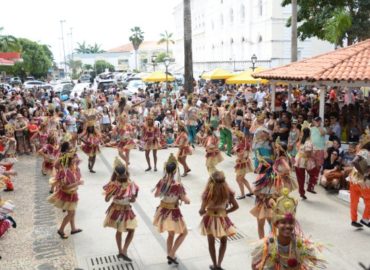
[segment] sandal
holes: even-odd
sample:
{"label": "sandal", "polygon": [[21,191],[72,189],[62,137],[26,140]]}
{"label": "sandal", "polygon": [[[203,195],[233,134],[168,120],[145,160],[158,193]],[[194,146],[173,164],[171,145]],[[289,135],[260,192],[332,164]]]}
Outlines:
{"label": "sandal", "polygon": [[157,171],[157,168],[154,168],[154,171]]}
{"label": "sandal", "polygon": [[132,262],[132,258],[131,260],[127,255],[121,253],[116,256],[119,258],[121,258],[125,261]]}
{"label": "sandal", "polygon": [[82,229],[78,229],[74,231],[71,231],[71,235],[76,234],[82,232]]}
{"label": "sandal", "polygon": [[149,167],[144,171],[146,172],[151,170],[151,167]]}
{"label": "sandal", "polygon": [[244,196],[251,197],[255,194],[252,192],[249,193]]}
{"label": "sandal", "polygon": [[169,256],[167,256],[167,259],[169,264],[174,263],[172,264],[178,265],[179,264],[177,260],[175,259],[177,258],[173,258]]}
{"label": "sandal", "polygon": [[62,239],[66,239],[69,237],[67,236],[62,232],[61,232],[58,230],[57,232]]}
{"label": "sandal", "polygon": [[245,195],[241,196],[239,196],[235,199],[240,200],[245,199]]}

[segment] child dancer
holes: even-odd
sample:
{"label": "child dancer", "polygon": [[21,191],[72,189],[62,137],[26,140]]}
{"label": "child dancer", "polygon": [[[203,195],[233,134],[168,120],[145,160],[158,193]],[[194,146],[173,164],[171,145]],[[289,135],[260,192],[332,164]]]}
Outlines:
{"label": "child dancer", "polygon": [[[104,227],[110,227],[116,229],[116,242],[118,249],[118,257],[130,262],[133,261],[128,257],[127,252],[128,248],[134,236],[135,228],[137,227],[137,223],[134,212],[132,210],[131,203],[135,202],[139,189],[137,185],[129,179],[129,173],[121,160],[116,157],[114,164],[114,171],[112,175],[111,180],[108,184],[103,187],[105,194],[105,201],[109,202],[112,198],[113,200],[107,211],[107,214],[104,223]],[[122,232],[127,232],[127,234],[124,245],[122,246]]]}
{"label": "child dancer", "polygon": [[[207,236],[208,242],[209,252],[213,263],[210,267],[211,270],[220,270],[222,269],[221,265],[226,251],[227,241],[227,237],[235,234],[235,229],[231,221],[228,216],[228,214],[238,209],[239,206],[234,197],[234,192],[232,192],[225,180],[225,176],[223,172],[215,171],[211,175],[202,196],[202,204],[199,213],[203,217],[201,223],[201,234]],[[215,247],[215,238],[220,239],[220,246],[218,259],[217,259]]]}
{"label": "child dancer", "polygon": [[159,148],[159,143],[160,133],[159,128],[154,126],[154,120],[152,116],[148,115],[146,119],[146,124],[144,124],[143,129],[143,133],[142,131],[143,136],[145,155],[148,166],[148,168],[144,171],[149,171],[151,170],[150,157],[150,153],[151,149],[153,151],[154,167],[154,171],[157,171],[157,151]]}
{"label": "child dancer", "polygon": [[218,139],[214,133],[213,131],[214,131],[212,127],[207,126],[206,129],[207,134],[207,138],[205,139],[206,157],[206,166],[208,171],[211,176],[213,174],[212,173],[216,171],[216,165],[224,160],[223,159],[223,158],[220,151],[218,147]]}
{"label": "child dancer", "polygon": [[39,151],[38,153],[43,157],[42,169],[41,169],[43,176],[47,175],[51,176],[53,171],[55,160],[56,162],[59,153],[59,149],[55,135],[52,132],[48,137],[47,142]]}
{"label": "child dancer", "polygon": [[[179,171],[178,165],[175,157],[171,154],[168,160],[165,164],[165,176],[157,184],[155,188],[155,197],[160,197],[161,199],[160,205],[158,206],[155,214],[153,223],[160,233],[167,231],[168,232],[167,245],[167,256],[168,264],[172,264],[178,265],[178,261],[176,259],[176,252],[184,240],[187,234],[187,229],[180,210],[179,205],[182,201],[186,204],[190,204],[190,200],[187,198],[185,190],[179,179],[175,179],[175,174],[180,172]],[[175,241],[175,234],[178,234],[178,236]]]}
{"label": "child dancer", "polygon": [[189,146],[189,141],[185,126],[181,123],[179,123],[178,126],[178,131],[179,133],[176,139],[175,144],[179,147],[178,156],[177,154],[179,163],[183,166],[184,170],[184,174],[181,176],[185,177],[191,170],[188,165],[186,161],[187,156],[192,154],[192,151],[190,145]]}
{"label": "child dancer", "polygon": [[116,128],[116,132],[119,138],[118,149],[119,156],[125,161],[126,165],[127,168],[130,163],[129,160],[130,149],[131,150],[135,148],[135,143],[133,139],[132,140],[134,131],[132,126],[128,123],[127,122],[127,116],[125,112],[123,112],[118,118],[118,124]]}
{"label": "child dancer", "polygon": [[81,135],[81,139],[82,143],[81,150],[89,157],[88,162],[88,168],[91,173],[96,173],[93,169],[96,159],[96,155],[100,152],[99,145],[101,140],[100,135],[96,129],[94,125],[96,123],[91,121],[87,123],[88,125],[86,131]]}

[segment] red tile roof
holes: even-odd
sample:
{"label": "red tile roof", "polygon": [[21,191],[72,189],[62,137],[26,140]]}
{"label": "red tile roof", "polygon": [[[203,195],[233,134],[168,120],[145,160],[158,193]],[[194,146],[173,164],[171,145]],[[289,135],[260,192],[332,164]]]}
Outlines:
{"label": "red tile roof", "polygon": [[284,66],[271,69],[256,73],[252,75],[257,78],[279,80],[286,80],[299,81],[303,80],[312,81],[366,81],[370,80],[370,39],[369,39],[362,42],[343,48],[307,59],[292,63]]}

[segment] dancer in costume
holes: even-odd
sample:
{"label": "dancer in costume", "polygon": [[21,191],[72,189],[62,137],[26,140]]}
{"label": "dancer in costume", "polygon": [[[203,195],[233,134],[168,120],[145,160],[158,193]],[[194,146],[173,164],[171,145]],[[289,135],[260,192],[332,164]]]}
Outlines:
{"label": "dancer in costume", "polygon": [[258,226],[258,234],[260,239],[264,238],[265,234],[264,228],[266,220],[271,226],[272,211],[271,202],[275,197],[276,192],[274,184],[274,176],[272,167],[273,163],[272,159],[265,158],[261,156],[257,156],[259,167],[255,170],[258,175],[256,180],[254,183],[254,193],[256,197],[255,203],[255,207],[249,212],[256,217]]}
{"label": "dancer in costume", "polygon": [[216,165],[223,161],[223,158],[219,149],[218,148],[218,139],[214,133],[214,131],[212,127],[208,126],[206,126],[206,130],[207,136],[205,140],[206,160],[206,165],[209,175],[213,175],[211,174],[216,171]]}
{"label": "dancer in costume", "polygon": [[310,177],[309,180],[307,191],[315,194],[314,187],[317,181],[317,174],[316,169],[317,171],[315,160],[313,156],[313,146],[312,142],[310,138],[310,130],[306,121],[302,126],[302,139],[301,137],[298,153],[296,156],[295,165],[295,169],[299,187],[299,193],[302,199],[308,199],[305,195],[305,172],[307,171]]}
{"label": "dancer in costume", "polygon": [[260,113],[256,118],[256,124],[257,126],[255,130],[252,144],[252,148],[254,152],[255,157],[254,168],[258,168],[259,165],[258,160],[258,156],[261,156],[265,158],[271,158],[272,156],[272,149],[270,141],[270,134],[269,130],[264,127],[263,124],[265,116],[264,113]]}
{"label": "dancer in costume", "polygon": [[290,176],[292,170],[289,156],[287,152],[287,146],[280,143],[280,138],[278,137],[274,144],[275,160],[273,166],[273,170],[275,177],[275,186],[276,190],[280,195],[282,188],[287,188],[290,192],[297,189],[298,185],[295,179]]}
{"label": "dancer in costume", "polygon": [[88,160],[88,168],[91,173],[96,173],[93,169],[96,159],[96,155],[100,152],[99,145],[101,141],[101,137],[99,132],[96,130],[95,126],[95,122],[91,121],[86,123],[88,124],[86,131],[81,134],[81,139],[82,143],[81,150],[89,157]]}
{"label": "dancer in costume", "polygon": [[[361,137],[359,145],[360,150],[358,152],[352,163],[354,167],[353,167],[352,171],[349,176],[350,184],[350,198],[351,214],[352,226],[359,228],[363,225],[370,227],[370,131],[368,128],[362,137]],[[357,213],[359,200],[361,197],[364,201],[365,207],[360,223],[357,222]]]}
{"label": "dancer in costume", "polygon": [[186,161],[187,156],[192,154],[192,152],[191,148],[189,144],[189,141],[186,129],[184,125],[180,122],[178,124],[178,134],[175,143],[179,148],[179,150],[177,156],[179,163],[183,166],[184,170],[184,174],[181,176],[185,177],[191,170],[188,165]]}
{"label": "dancer in costume", "polygon": [[47,139],[47,144],[43,145],[41,149],[38,152],[40,156],[42,156],[43,160],[42,167],[41,171],[44,176],[46,175],[51,176],[53,172],[54,166],[54,164],[58,157],[59,151],[59,147],[54,133],[50,133]]}
{"label": "dancer in costume", "polygon": [[145,155],[148,166],[148,168],[144,171],[149,171],[151,170],[150,157],[150,151],[153,151],[154,167],[154,171],[157,171],[157,151],[159,148],[159,144],[160,132],[159,128],[154,126],[154,120],[152,116],[148,115],[146,119],[146,124],[144,124],[142,132],[144,144]]}
{"label": "dancer in costume", "polygon": [[[114,164],[114,170],[110,182],[103,187],[105,194],[105,201],[108,202],[113,199],[106,213],[107,213],[104,223],[104,227],[110,227],[116,229],[116,242],[118,249],[118,257],[130,262],[132,261],[128,256],[127,251],[133,239],[135,230],[137,226],[137,222],[136,217],[132,209],[131,204],[137,199],[139,188],[135,183],[129,179],[129,174],[121,159],[116,157]],[[122,233],[127,231],[127,234],[124,245],[122,247]]]}
{"label": "dancer in costume", "polygon": [[130,149],[131,150],[135,148],[135,143],[133,139],[132,140],[134,131],[133,127],[127,122],[128,115],[124,112],[118,117],[118,123],[115,129],[115,135],[116,133],[119,139],[118,147],[118,151],[119,155],[125,162],[127,168],[130,163],[129,160]]}
{"label": "dancer in costume", "polygon": [[[234,193],[230,188],[226,182],[224,173],[219,171],[214,171],[210,177],[202,196],[202,204],[199,213],[203,217],[201,223],[201,234],[207,236],[209,251],[213,265],[209,266],[211,270],[220,270],[222,269],[221,265],[226,251],[227,241],[227,237],[235,234],[236,232],[232,222],[229,218],[228,214],[237,210],[239,206],[234,197]],[[215,238],[220,239],[220,246],[219,253],[217,258],[215,246]]]}
{"label": "dancer in costume", "polygon": [[[237,156],[236,160],[236,164],[234,167],[236,175],[236,180],[238,184],[240,191],[241,195],[237,197],[238,200],[243,199],[247,196],[249,197],[253,195],[253,192],[249,183],[245,176],[248,172],[253,172],[251,161],[249,157],[250,151],[250,144],[247,138],[244,133],[240,131],[236,131],[235,134],[238,139],[238,143],[234,148],[234,152]],[[244,186],[248,189],[249,193],[245,194]]]}
{"label": "dancer in costume", "polygon": [[[17,225],[14,219],[9,214],[13,213],[14,207],[13,203],[9,200],[2,200],[0,196],[0,238],[8,231],[10,227],[16,228],[18,226]],[[0,180],[0,189],[4,187],[4,185],[1,179]],[[1,260],[1,255],[0,258]]]}
{"label": "dancer in costume", "polygon": [[271,234],[263,239],[254,250],[252,253],[252,270],[306,270],[321,269],[325,268],[325,261],[319,258],[317,255],[321,250],[322,246],[314,243],[309,239],[305,238],[303,234],[299,229],[297,222],[295,218],[297,203],[296,199],[290,198],[288,189],[283,189],[283,196],[279,197],[273,205],[273,229]]}
{"label": "dancer in costume", "polygon": [[[187,229],[180,210],[179,206],[182,200],[186,204],[190,204],[190,201],[186,195],[185,189],[179,180],[179,170],[176,158],[171,154],[168,160],[165,164],[165,176],[157,184],[155,188],[155,197],[160,197],[161,199],[160,205],[158,206],[155,214],[153,223],[160,233],[164,232],[168,232],[167,245],[167,256],[168,264],[173,264],[178,265],[178,261],[176,259],[176,252],[184,240],[187,234]],[[178,174],[178,179],[174,179],[176,174]],[[178,234],[178,236],[175,241],[175,234]]]}
{"label": "dancer in costume", "polygon": [[68,237],[64,231],[68,223],[71,227],[71,235],[82,232],[82,230],[77,228],[75,224],[75,212],[77,207],[78,197],[78,186],[83,184],[78,166],[79,160],[75,151],[70,151],[70,146],[69,142],[63,142],[61,146],[61,153],[55,165],[56,171],[55,177],[51,179],[51,183],[54,187],[54,193],[47,200],[56,207],[67,211],[67,214],[64,218],[57,232],[62,239],[67,239]]}

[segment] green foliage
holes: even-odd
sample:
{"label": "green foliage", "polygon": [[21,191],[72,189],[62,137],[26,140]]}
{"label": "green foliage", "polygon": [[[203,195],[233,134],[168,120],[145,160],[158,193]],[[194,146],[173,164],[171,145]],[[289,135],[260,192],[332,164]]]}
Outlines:
{"label": "green foliage", "polygon": [[11,35],[2,35],[1,32],[5,29],[2,27],[0,27],[0,52],[9,52],[13,51],[20,52],[21,50],[21,46],[17,38]]}
{"label": "green foliage", "polygon": [[23,62],[17,62],[14,66],[4,69],[0,69],[0,70],[4,70],[9,73],[23,77],[31,75],[37,78],[46,77],[48,72],[49,68],[53,67],[53,56],[50,50],[48,45],[39,44],[36,42],[23,38],[19,38],[18,41],[22,49],[21,52]]}
{"label": "green foliage", "polygon": [[109,69],[109,71],[114,71],[114,66],[108,62],[104,60],[97,60],[94,64],[94,69],[96,72],[96,74],[104,73],[105,69]]}
{"label": "green foliage", "polygon": [[139,28],[141,27],[136,26],[130,29],[132,34],[129,38],[129,39],[133,46],[136,52],[138,50],[141,44],[144,40],[144,32]]}
{"label": "green foliage", "polygon": [[84,64],[82,68],[82,69],[86,71],[91,70],[93,70],[93,66],[89,64]]}
{"label": "green foliage", "polygon": [[[302,41],[311,37],[316,37],[323,40],[328,40],[328,41],[338,45],[342,44],[343,39],[347,38],[349,45],[357,41],[361,41],[370,38],[370,22],[369,18],[370,0],[298,0],[298,12],[297,16],[300,23],[298,29],[298,35]],[[291,3],[291,0],[283,0],[282,5],[285,6]],[[287,25],[290,26],[290,20],[289,18]]]}
{"label": "green foliage", "polygon": [[78,48],[75,49],[76,54],[77,53],[86,54],[103,53],[106,52],[99,47],[101,46],[96,43],[92,44],[94,45],[87,45],[85,41],[81,43],[76,43],[78,44]]}
{"label": "green foliage", "polygon": [[69,59],[69,61],[67,63],[68,67],[72,70],[72,79],[78,79],[79,76],[81,72],[82,68],[82,62],[79,60],[75,60]]}
{"label": "green foliage", "polygon": [[170,57],[170,55],[169,55],[165,52],[161,52],[157,54],[156,57],[156,63],[163,63],[165,58],[168,57]]}
{"label": "green foliage", "polygon": [[176,42],[172,39],[173,33],[168,33],[166,30],[165,32],[160,34],[161,39],[158,41],[158,45],[159,44],[165,43],[166,45],[166,51],[168,55],[169,53],[169,45],[170,43],[173,44]]}

